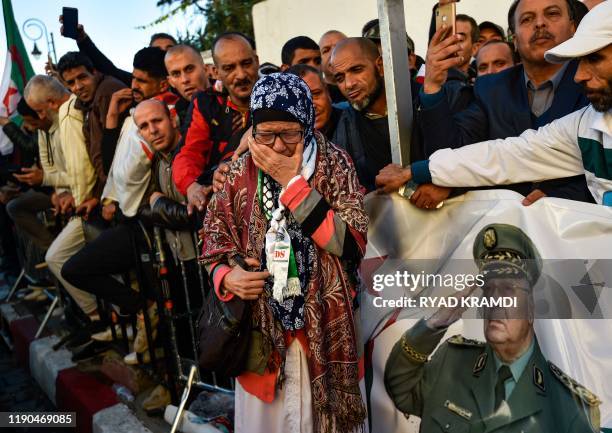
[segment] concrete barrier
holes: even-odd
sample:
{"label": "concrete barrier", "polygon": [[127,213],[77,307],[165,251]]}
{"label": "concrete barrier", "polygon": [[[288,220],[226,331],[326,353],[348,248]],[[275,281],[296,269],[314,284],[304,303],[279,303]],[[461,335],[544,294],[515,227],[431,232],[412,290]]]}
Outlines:
{"label": "concrete barrier", "polygon": [[30,351],[29,362],[31,375],[36,381],[51,401],[56,405],[56,379],[60,371],[75,366],[71,359],[71,352],[64,348],[54,351],[51,347],[60,340],[54,335],[33,341],[30,345]]}

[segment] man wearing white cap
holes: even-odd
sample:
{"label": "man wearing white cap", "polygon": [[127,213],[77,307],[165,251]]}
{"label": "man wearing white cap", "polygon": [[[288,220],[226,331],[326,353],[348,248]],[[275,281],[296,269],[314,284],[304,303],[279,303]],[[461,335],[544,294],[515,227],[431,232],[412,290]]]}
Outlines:
{"label": "man wearing white cap", "polygon": [[419,161],[406,168],[393,164],[384,168],[376,178],[377,185],[381,191],[389,193],[397,190],[408,181],[452,187],[469,187],[510,184],[520,182],[535,182],[551,179],[585,174],[589,189],[597,203],[612,207],[612,1],[605,1],[592,9],[583,19],[573,37],[547,52],[544,57],[550,62],[561,62],[578,57],[580,61],[574,80],[582,85],[589,100],[590,105],[538,129],[526,131],[518,137],[480,142],[457,149],[442,149],[433,153],[428,161]]}

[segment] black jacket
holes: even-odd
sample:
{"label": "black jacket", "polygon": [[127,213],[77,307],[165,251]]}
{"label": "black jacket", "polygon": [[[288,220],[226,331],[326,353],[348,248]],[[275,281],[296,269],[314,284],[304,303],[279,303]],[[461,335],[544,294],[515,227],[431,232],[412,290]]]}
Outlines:
{"label": "black jacket", "polygon": [[20,153],[20,161],[22,166],[30,167],[38,161],[38,141],[36,133],[31,135],[23,131],[18,125],[13,122],[8,122],[3,128],[3,132],[5,133],[16,149],[18,149]]}

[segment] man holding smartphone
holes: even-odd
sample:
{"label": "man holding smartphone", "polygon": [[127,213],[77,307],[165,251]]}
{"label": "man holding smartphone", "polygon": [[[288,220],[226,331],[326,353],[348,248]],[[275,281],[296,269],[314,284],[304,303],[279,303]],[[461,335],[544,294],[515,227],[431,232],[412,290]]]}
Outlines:
{"label": "man holding smartphone", "polygon": [[596,203],[612,207],[612,121],[612,2],[607,1],[593,8],[583,19],[574,37],[546,52],[546,60],[557,63],[573,59],[579,62],[574,79],[584,90],[590,102],[588,107],[580,109],[537,130],[528,130],[517,137],[485,141],[456,149],[442,149],[436,152],[426,161],[419,161],[406,168],[391,164],[383,169],[376,178],[377,185],[382,192],[390,193],[412,179],[417,183],[430,183],[443,186],[464,186],[497,185],[569,176],[584,175],[588,181],[588,188]]}
{"label": "man holding smartphone", "polygon": [[[572,37],[576,27],[573,0],[516,0],[509,9],[508,23],[513,36],[513,43],[521,59],[521,65],[477,79],[474,88],[474,100],[466,109],[458,113],[453,112],[447,101],[443,84],[449,69],[462,62],[460,54],[464,42],[463,37],[456,34],[444,39],[442,29],[435,33],[429,48],[425,83],[419,95],[420,107],[417,118],[417,124],[423,134],[425,155],[429,156],[437,150],[448,147],[455,149],[478,141],[516,136],[529,129],[543,126],[587,105],[588,101],[581,87],[573,81],[578,65],[578,60],[571,60],[561,64],[553,64],[544,59],[544,52]],[[544,196],[550,196],[590,202],[594,199],[588,192],[584,175],[541,182],[512,185],[510,188],[526,196],[523,204],[527,205]],[[411,199],[434,208],[441,197],[421,197],[418,189]],[[441,196],[442,201],[450,194],[451,189],[446,189]]]}
{"label": "man holding smartphone", "polygon": [[[63,8],[63,14],[59,18],[61,25],[60,32],[64,36],[75,40],[80,51],[91,59],[95,68],[102,73],[116,78],[129,87],[133,78],[130,72],[120,69],[100,51],[85,31],[83,25],[78,23],[78,10],[74,8]],[[164,51],[177,44],[176,38],[166,33],[156,33],[151,36],[149,46],[159,48]]]}

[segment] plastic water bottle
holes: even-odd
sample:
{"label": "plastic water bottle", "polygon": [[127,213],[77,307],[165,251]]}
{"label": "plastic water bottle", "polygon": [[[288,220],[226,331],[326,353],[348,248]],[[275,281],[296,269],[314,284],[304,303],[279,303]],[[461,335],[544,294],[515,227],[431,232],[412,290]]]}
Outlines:
{"label": "plastic water bottle", "polygon": [[118,399],[122,402],[128,404],[126,403],[131,403],[133,402],[135,398],[131,391],[126,387],[120,384],[116,383],[111,387],[117,396]]}

